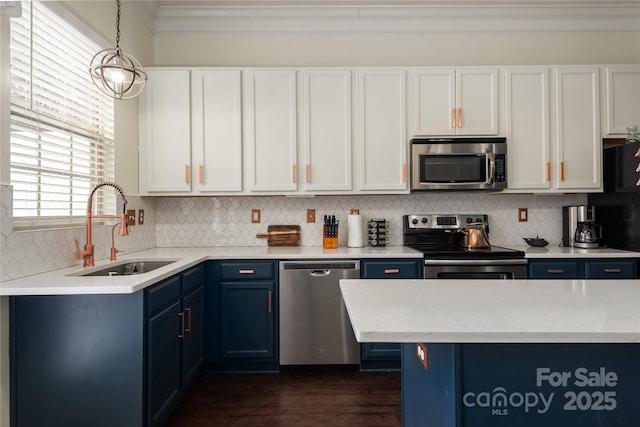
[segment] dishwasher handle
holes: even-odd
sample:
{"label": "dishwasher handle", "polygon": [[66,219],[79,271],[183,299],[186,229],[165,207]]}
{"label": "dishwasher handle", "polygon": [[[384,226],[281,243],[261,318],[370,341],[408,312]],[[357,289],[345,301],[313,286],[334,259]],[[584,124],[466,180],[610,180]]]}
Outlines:
{"label": "dishwasher handle", "polygon": [[309,273],[311,276],[318,277],[328,276],[331,272],[331,270],[327,269],[323,269],[325,270],[309,270]]}

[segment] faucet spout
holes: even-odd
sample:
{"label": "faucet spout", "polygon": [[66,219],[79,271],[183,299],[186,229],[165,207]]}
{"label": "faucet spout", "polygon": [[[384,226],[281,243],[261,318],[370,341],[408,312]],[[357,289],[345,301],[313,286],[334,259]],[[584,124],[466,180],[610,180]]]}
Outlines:
{"label": "faucet spout", "polygon": [[[78,249],[75,254],[75,258],[79,260],[83,258],[83,267],[89,267],[94,266],[94,246],[92,243],[92,222],[93,218],[120,218],[120,224],[119,235],[123,236],[128,235],[128,224],[126,216],[126,208],[127,200],[122,187],[114,182],[108,181],[97,183],[97,185],[92,189],[88,198],[86,216],[86,242],[83,250]],[[118,216],[114,215],[92,215],[92,205],[93,197],[96,191],[103,186],[111,186],[119,192],[123,202],[123,210],[122,214]]]}

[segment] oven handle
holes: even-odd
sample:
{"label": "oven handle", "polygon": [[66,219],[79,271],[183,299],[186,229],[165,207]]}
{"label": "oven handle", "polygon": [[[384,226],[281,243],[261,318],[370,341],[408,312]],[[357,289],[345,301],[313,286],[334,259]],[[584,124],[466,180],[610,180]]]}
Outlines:
{"label": "oven handle", "polygon": [[486,265],[493,265],[497,266],[504,265],[525,265],[529,262],[525,259],[498,259],[476,260],[446,260],[424,259],[424,265],[461,265],[468,266],[479,265],[477,266]]}

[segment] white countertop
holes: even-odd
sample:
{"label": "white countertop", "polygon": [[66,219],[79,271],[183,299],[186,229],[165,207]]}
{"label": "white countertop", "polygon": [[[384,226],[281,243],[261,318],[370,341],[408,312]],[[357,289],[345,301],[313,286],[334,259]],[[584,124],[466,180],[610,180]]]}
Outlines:
{"label": "white countertop", "polygon": [[615,343],[640,342],[640,280],[515,280],[503,281],[481,280],[468,281],[448,280],[341,280],[340,286],[357,340],[363,342],[525,343]]}
{"label": "white countertop", "polygon": [[510,248],[524,251],[526,259],[551,258],[640,258],[640,253],[638,252],[607,248],[585,249],[548,245],[545,247],[531,247],[526,245],[520,246],[513,246],[509,245]]}
{"label": "white countertop", "polygon": [[334,249],[326,249],[318,247],[212,247],[190,248],[158,248],[132,253],[119,257],[118,261],[157,260],[177,260],[177,261],[147,273],[127,276],[99,277],[91,276],[81,277],[68,275],[84,271],[88,272],[108,266],[111,262],[107,260],[96,261],[96,266],[85,269],[80,265],[0,283],[0,296],[31,295],[111,294],[133,293],[206,260],[241,259],[254,260],[316,259],[379,258],[422,258],[422,254],[411,249],[401,246],[351,248],[345,247]]}

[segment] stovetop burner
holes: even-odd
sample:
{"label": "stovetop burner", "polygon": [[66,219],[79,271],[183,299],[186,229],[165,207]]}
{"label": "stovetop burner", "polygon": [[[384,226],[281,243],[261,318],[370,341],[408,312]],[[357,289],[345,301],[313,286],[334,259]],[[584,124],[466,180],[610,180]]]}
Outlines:
{"label": "stovetop burner", "polygon": [[413,214],[403,216],[403,244],[423,253],[425,259],[444,260],[481,260],[504,259],[515,259],[524,258],[524,252],[517,250],[492,245],[489,249],[468,249],[463,245],[464,239],[463,228],[473,225],[484,226],[488,235],[489,232],[488,215],[484,214]]}

